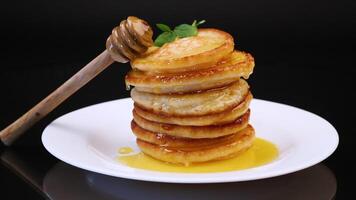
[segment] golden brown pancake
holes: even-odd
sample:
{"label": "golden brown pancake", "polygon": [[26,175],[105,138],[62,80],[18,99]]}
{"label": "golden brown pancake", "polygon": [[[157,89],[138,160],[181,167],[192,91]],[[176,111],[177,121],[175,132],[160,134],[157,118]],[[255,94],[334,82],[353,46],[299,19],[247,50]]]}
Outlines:
{"label": "golden brown pancake", "polygon": [[238,134],[234,134],[233,138],[229,138],[228,142],[224,143],[224,142],[218,144],[212,145],[210,149],[206,147],[202,148],[198,146],[195,148],[189,148],[185,149],[182,147],[176,148],[165,146],[163,146],[145,141],[137,138],[137,143],[141,150],[146,154],[154,158],[164,161],[172,163],[178,163],[188,165],[191,163],[204,162],[223,159],[228,158],[234,156],[243,151],[247,149],[252,145],[254,138],[255,133],[252,126],[248,125],[245,129],[241,130]]}
{"label": "golden brown pancake", "polygon": [[133,132],[136,136],[138,138],[141,140],[154,144],[166,147],[175,148],[189,149],[204,148],[211,148],[211,146],[215,146],[223,143],[227,143],[231,142],[232,139],[234,139],[236,134],[243,134],[243,131],[242,131],[232,134],[225,136],[214,138],[203,138],[199,139],[179,137],[167,135],[168,134],[158,133],[152,132],[144,129],[139,126],[133,121],[131,123],[131,128]]}
{"label": "golden brown pancake", "polygon": [[249,105],[253,97],[250,91],[245,98],[240,104],[235,107],[231,109],[229,108],[222,112],[218,113],[199,116],[193,116],[195,115],[187,116],[169,115],[158,112],[155,112],[151,110],[147,110],[143,108],[136,104],[134,106],[135,111],[138,115],[147,120],[161,123],[181,125],[184,126],[199,126],[216,125],[220,125],[230,123],[234,121],[239,117],[245,113],[246,113],[249,108]]}
{"label": "golden brown pancake", "polygon": [[240,77],[248,78],[253,71],[254,65],[254,59],[250,54],[238,51],[235,51],[225,60],[209,68],[205,69],[174,74],[165,73],[163,74],[155,74],[134,70],[130,71],[126,76],[126,84],[134,86],[137,91],[160,94],[175,93],[183,93],[201,90],[216,88],[228,85],[240,79]]}
{"label": "golden brown pancake", "polygon": [[178,137],[195,138],[214,138],[229,135],[237,132],[245,128],[248,124],[250,114],[249,110],[244,114],[240,117],[231,123],[222,125],[198,126],[184,126],[169,124],[160,123],[147,120],[137,114],[135,110],[133,112],[134,122],[142,128],[151,131],[151,132],[162,133],[169,135]]}
{"label": "golden brown pancake", "polygon": [[155,47],[151,48],[147,53],[140,58],[135,59],[131,62],[131,66],[135,69],[156,73],[174,73],[186,71],[199,70],[210,67],[227,57],[234,49],[234,42],[231,35],[223,31],[215,29],[199,29],[197,35],[192,37],[182,38],[166,44],[159,48]]}
{"label": "golden brown pancake", "polygon": [[135,88],[131,90],[131,96],[135,103],[146,110],[150,110],[155,113],[159,113],[163,115],[173,115],[186,116],[191,115],[198,116],[216,113],[218,113],[235,107],[243,101],[249,91],[249,87],[246,81],[241,79],[231,84],[222,88],[213,89],[205,91],[198,92],[186,94],[154,94],[143,92],[137,91]]}

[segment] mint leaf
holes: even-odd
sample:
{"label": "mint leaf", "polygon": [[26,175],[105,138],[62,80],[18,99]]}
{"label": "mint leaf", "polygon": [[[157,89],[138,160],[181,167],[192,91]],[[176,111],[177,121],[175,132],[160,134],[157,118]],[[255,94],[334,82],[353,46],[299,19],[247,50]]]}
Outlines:
{"label": "mint leaf", "polygon": [[202,20],[198,22],[196,21],[198,20],[194,20],[192,24],[192,26],[196,26],[197,27],[202,24],[206,22],[206,20]]}
{"label": "mint leaf", "polygon": [[187,24],[182,24],[180,25],[175,27],[173,31],[177,34],[176,35],[180,38],[188,37],[197,35],[198,31],[196,26],[191,25]]}
{"label": "mint leaf", "polygon": [[182,24],[178,26],[175,27],[173,31],[176,33],[179,38],[190,37],[190,36],[194,36],[198,34],[198,30],[197,27],[202,24],[205,23],[205,20],[200,20],[202,21],[197,22],[197,20],[194,20],[192,24],[193,25],[186,24]]}
{"label": "mint leaf", "polygon": [[172,30],[168,25],[162,24],[156,24],[156,26],[164,33],[162,33],[158,36],[154,42],[155,46],[156,46],[160,47],[166,43],[174,41],[177,37],[182,38],[187,37],[194,36],[198,34],[198,29],[197,27],[202,24],[205,23],[205,19],[200,21],[194,20],[192,24],[193,25],[186,24],[182,24],[175,27],[173,31]]}
{"label": "mint leaf", "polygon": [[[206,22],[206,20],[202,20],[196,23],[195,24],[195,26],[198,26]],[[196,22],[196,19],[195,21],[192,23]]]}
{"label": "mint leaf", "polygon": [[156,24],[157,27],[164,32],[168,32],[172,31],[170,27],[168,25],[162,24]]}
{"label": "mint leaf", "polygon": [[177,36],[175,32],[165,32],[161,33],[156,39],[155,38],[154,45],[160,47],[166,43],[167,43],[171,42],[175,40]]}

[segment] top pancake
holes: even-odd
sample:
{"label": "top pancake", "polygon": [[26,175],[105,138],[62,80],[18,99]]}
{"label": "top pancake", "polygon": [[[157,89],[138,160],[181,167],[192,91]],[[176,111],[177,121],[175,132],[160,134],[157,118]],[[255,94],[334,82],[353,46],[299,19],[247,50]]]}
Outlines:
{"label": "top pancake", "polygon": [[175,73],[187,71],[197,70],[209,67],[216,64],[220,61],[229,56],[229,54],[234,50],[234,44],[233,37],[229,34],[223,31],[216,29],[199,29],[196,36],[178,39],[170,43],[167,43],[160,48],[154,47],[150,48],[142,57],[134,59],[131,63],[131,66],[135,69],[142,71],[154,73]]}

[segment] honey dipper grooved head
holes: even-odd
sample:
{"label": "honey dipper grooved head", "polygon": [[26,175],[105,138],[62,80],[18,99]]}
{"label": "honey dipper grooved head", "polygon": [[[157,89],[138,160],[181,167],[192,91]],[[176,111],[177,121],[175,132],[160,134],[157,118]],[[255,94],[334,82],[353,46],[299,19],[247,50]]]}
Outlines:
{"label": "honey dipper grooved head", "polygon": [[139,56],[145,52],[149,47],[153,45],[153,41],[152,39],[153,33],[152,29],[147,22],[134,16],[130,16],[125,20],[121,21],[120,25],[116,27],[112,30],[112,34],[108,38],[106,42],[106,49],[110,54],[113,60],[118,62],[125,63]]}

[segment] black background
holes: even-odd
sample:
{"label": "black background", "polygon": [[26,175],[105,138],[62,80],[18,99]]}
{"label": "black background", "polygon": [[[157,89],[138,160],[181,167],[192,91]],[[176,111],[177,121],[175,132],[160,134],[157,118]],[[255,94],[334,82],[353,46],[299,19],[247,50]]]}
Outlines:
{"label": "black background", "polygon": [[[105,41],[114,26],[129,15],[134,15],[147,20],[152,26],[156,23],[165,23],[172,26],[182,23],[190,23],[195,19],[204,19],[208,22],[201,27],[213,27],[225,30],[234,36],[236,48],[249,52],[255,57],[256,65],[255,71],[249,80],[255,97],[289,104],[316,113],[331,122],[339,132],[340,142],[338,150],[324,162],[336,174],[338,185],[337,197],[342,199],[351,192],[354,171],[355,151],[352,147],[355,140],[355,81],[356,5],[355,1],[295,0],[286,1],[280,0],[259,1],[255,0],[243,1],[239,0],[231,1],[222,0],[216,1],[201,0],[197,1],[131,1],[109,0],[94,1],[90,0],[34,1],[15,0],[1,5],[1,20],[2,44],[0,80],[0,129],[6,126],[38,102],[72,75],[104,49]],[[96,103],[119,98],[128,97],[129,93],[124,89],[124,76],[131,66],[116,63],[83,88],[21,138],[12,148],[30,151],[36,149],[43,150],[40,139],[41,132],[48,123],[57,117],[75,109]],[[35,195],[27,186],[7,171],[0,169],[0,182],[4,196],[10,195],[13,187],[17,187],[23,193],[18,193],[18,199],[22,195]]]}

